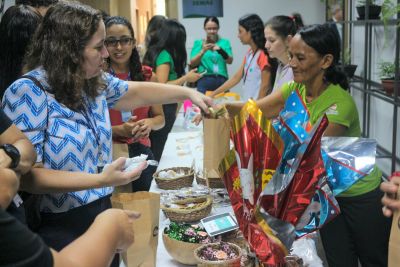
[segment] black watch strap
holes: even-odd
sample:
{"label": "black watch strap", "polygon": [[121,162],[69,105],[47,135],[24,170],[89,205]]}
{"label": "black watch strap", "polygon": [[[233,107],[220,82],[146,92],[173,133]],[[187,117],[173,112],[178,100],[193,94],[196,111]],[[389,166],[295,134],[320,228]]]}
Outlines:
{"label": "black watch strap", "polygon": [[11,169],[15,169],[19,164],[20,160],[20,154],[18,150],[14,145],[10,144],[4,144],[0,146],[0,148],[4,150],[6,154],[10,157],[12,161],[10,167]]}

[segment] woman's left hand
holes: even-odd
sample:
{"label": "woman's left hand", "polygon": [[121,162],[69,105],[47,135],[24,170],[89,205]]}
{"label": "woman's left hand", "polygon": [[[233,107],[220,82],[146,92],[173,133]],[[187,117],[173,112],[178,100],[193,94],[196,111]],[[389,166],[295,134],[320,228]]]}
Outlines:
{"label": "woman's left hand", "polygon": [[135,137],[138,138],[143,138],[148,137],[152,129],[152,123],[150,119],[143,119],[138,121],[139,125],[140,124],[139,132],[140,130],[140,137]]}
{"label": "woman's left hand", "polygon": [[394,176],[387,182],[382,182],[380,186],[380,188],[385,194],[381,201],[382,201],[383,206],[382,211],[383,209],[383,214],[388,217],[392,216],[393,212],[397,210],[400,210],[400,200],[396,199],[396,195],[398,191],[400,183],[400,176]]}
{"label": "woman's left hand", "polygon": [[213,49],[215,51],[222,49],[216,44],[214,44]]}
{"label": "woman's left hand", "polygon": [[214,106],[213,102],[211,98],[195,90],[190,90],[189,97],[192,102],[199,107],[207,114],[209,113],[208,107],[210,107]]}

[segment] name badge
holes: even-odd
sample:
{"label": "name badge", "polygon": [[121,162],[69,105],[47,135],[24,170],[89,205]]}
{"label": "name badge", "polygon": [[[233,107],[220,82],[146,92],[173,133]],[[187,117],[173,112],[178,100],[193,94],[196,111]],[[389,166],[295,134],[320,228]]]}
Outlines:
{"label": "name badge", "polygon": [[218,74],[219,72],[219,68],[218,64],[213,64],[213,72],[214,74]]}

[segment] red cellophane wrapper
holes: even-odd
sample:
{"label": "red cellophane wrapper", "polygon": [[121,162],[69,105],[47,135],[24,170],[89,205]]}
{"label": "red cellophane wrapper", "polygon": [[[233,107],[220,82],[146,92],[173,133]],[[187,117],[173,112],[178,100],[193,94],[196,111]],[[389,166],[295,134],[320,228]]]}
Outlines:
{"label": "red cellophane wrapper", "polygon": [[[271,182],[263,193],[260,200],[260,206],[270,215],[279,219],[290,223],[295,226],[310,203],[312,198],[315,194],[318,181],[326,175],[325,169],[321,154],[321,138],[328,124],[328,120],[325,115],[315,126],[308,140],[300,146],[292,166],[288,166],[291,170],[284,174],[280,175],[276,173]],[[275,183],[274,179],[285,180],[290,182],[282,188],[284,189],[269,195],[264,192],[268,191],[271,193],[271,189]],[[290,178],[286,176],[294,176]]]}
{"label": "red cellophane wrapper", "polygon": [[254,101],[250,100],[245,105],[238,116],[234,117],[231,124],[231,134],[235,147],[225,158],[220,165],[220,171],[229,195],[240,229],[247,240],[251,248],[256,254],[259,260],[266,266],[278,266],[283,263],[283,259],[287,254],[287,249],[282,243],[273,233],[266,222],[258,215],[258,211],[256,206],[258,198],[264,187],[271,178],[280,161],[283,149],[283,144],[281,139],[272,126],[270,121],[264,118]]}

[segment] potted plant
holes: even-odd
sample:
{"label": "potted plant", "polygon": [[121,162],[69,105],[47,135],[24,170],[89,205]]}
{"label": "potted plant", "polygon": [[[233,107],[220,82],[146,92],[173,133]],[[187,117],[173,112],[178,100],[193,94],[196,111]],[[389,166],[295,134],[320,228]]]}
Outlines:
{"label": "potted plant", "polygon": [[[380,63],[379,64],[379,68],[380,72],[379,73],[382,85],[383,88],[388,95],[392,95],[394,91],[395,68],[395,64],[391,62],[382,62]],[[399,84],[397,85],[398,95],[400,95],[400,88]]]}
{"label": "potted plant", "polygon": [[[387,25],[389,20],[393,18],[396,14],[400,12],[400,4],[396,4],[394,3],[390,0],[384,0],[383,4],[382,5],[382,20],[384,24],[385,28]],[[398,25],[399,27],[400,25],[400,21]]]}
{"label": "potted plant", "polygon": [[[370,19],[378,19],[380,18],[379,14],[380,16],[382,6],[377,4],[379,3],[375,0],[358,0],[357,7],[356,5],[357,12],[359,16],[357,19],[359,20]],[[369,13],[367,18],[365,17],[366,13],[367,5]]]}
{"label": "potted plant", "polygon": [[357,65],[351,64],[351,58],[350,49],[348,48],[346,48],[343,53],[343,64],[338,66],[341,70],[342,69],[348,78],[353,78],[355,72],[357,68]]}

